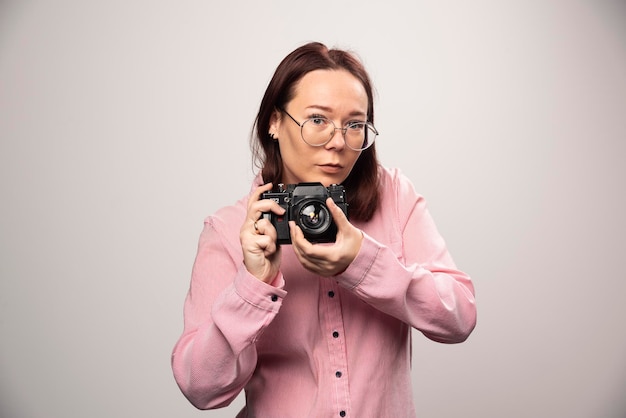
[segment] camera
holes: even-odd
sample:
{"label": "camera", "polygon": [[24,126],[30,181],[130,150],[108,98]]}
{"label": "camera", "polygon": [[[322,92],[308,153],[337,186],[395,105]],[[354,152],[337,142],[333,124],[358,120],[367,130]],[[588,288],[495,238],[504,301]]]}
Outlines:
{"label": "camera", "polygon": [[302,229],[305,238],[313,243],[321,243],[336,242],[337,227],[326,204],[327,197],[331,197],[335,204],[348,216],[348,207],[344,186],[334,184],[327,188],[320,182],[309,183],[288,184],[286,190],[284,184],[279,184],[277,191],[266,192],[262,194],[261,199],[271,199],[286,210],[284,214],[279,216],[272,212],[264,212],[260,218],[268,219],[277,230],[277,244],[291,244],[288,221],[293,220]]}

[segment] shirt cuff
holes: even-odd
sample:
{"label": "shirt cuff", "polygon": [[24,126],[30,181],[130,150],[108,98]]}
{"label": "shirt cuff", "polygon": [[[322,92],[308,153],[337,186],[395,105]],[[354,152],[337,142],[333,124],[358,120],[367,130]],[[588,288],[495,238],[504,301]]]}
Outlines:
{"label": "shirt cuff", "polygon": [[267,311],[278,312],[283,300],[287,293],[284,289],[284,279],[281,272],[273,281],[273,285],[265,283],[249,273],[243,264],[234,280],[234,285],[236,293],[246,302],[254,306]]}
{"label": "shirt cuff", "polygon": [[368,235],[363,232],[363,239],[360,250],[356,257],[346,270],[337,276],[337,278],[342,286],[351,290],[356,288],[365,278],[370,270],[383,246]]}

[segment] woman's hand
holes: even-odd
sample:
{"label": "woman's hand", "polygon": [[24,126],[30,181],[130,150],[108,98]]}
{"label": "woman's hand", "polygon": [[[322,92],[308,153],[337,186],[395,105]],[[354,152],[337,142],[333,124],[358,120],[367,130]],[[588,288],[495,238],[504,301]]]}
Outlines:
{"label": "woman's hand", "polygon": [[336,240],[332,245],[319,245],[313,244],[306,239],[301,229],[296,225],[294,221],[290,221],[290,232],[293,248],[296,255],[301,264],[307,269],[321,276],[328,277],[336,275],[346,270],[346,269],[356,257],[360,249],[363,238],[362,232],[350,223],[344,213],[334,202],[332,198],[328,198],[326,204],[330,211],[338,230]]}
{"label": "woman's hand", "polygon": [[270,199],[260,199],[261,194],[272,189],[272,184],[268,183],[257,188],[250,198],[246,218],[240,230],[240,238],[245,266],[249,272],[263,282],[271,283],[278,274],[280,266],[280,247],[276,245],[277,231],[268,219],[259,219],[263,212],[272,212],[278,215],[283,215],[286,210]]}

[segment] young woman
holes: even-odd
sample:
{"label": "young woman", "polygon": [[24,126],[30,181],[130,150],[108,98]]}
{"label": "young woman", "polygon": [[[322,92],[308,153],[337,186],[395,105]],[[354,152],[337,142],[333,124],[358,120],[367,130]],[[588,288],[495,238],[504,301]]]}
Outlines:
{"label": "young woman", "polygon": [[[248,196],[207,218],[201,235],[184,312],[184,330],[171,356],[174,376],[185,396],[199,409],[226,407],[244,388],[247,402],[239,417],[352,417],[414,416],[410,373],[411,351],[411,326],[437,342],[456,343],[464,341],[475,327],[476,311],[471,278],[456,268],[428,212],[423,198],[417,194],[409,180],[397,171],[379,166],[376,155],[372,86],[363,65],[349,52],[329,49],[319,43],[310,43],[291,52],[279,65],[265,93],[256,121],[252,148],[261,170]],[[324,186],[343,185],[348,201],[348,217],[332,197],[325,202],[337,229],[334,243],[313,243],[306,239],[301,224],[289,217],[284,204],[262,197],[281,183],[286,185],[317,181]],[[268,214],[289,219],[289,245],[278,245],[276,223]]]}

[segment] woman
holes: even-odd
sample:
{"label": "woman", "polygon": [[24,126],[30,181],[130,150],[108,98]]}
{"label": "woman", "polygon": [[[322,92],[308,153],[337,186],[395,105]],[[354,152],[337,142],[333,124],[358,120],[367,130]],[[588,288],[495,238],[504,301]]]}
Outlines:
{"label": "woman", "polygon": [[[184,331],[173,351],[172,364],[175,378],[186,397],[199,409],[225,407],[245,388],[247,404],[238,416],[273,417],[351,417],[414,416],[410,371],[412,326],[437,342],[456,343],[466,340],[477,321],[471,279],[456,268],[422,200],[408,180],[397,171],[380,167],[376,155],[372,86],[364,67],[350,52],[328,49],[320,43],[311,43],[294,50],[279,65],[264,95],[255,124],[254,153],[262,170],[247,197],[207,218],[201,235],[184,312]],[[278,245],[274,219],[286,216],[284,206],[263,196],[279,184],[296,184],[319,181],[323,186],[343,185],[349,204],[349,219],[331,197],[325,202],[337,228],[335,242],[326,244],[313,243],[306,239],[300,223],[289,220],[289,245]]]}

